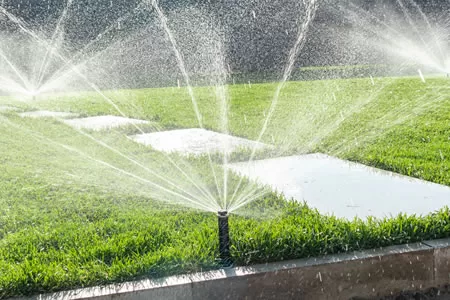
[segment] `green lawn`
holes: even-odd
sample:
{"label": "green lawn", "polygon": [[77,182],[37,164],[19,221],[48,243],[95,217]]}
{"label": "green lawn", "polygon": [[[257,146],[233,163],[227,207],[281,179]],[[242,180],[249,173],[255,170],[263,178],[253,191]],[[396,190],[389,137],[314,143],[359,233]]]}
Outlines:
{"label": "green lawn", "polygon": [[[116,282],[144,277],[154,277],[217,268],[217,220],[214,214],[177,206],[193,196],[203,201],[208,193],[214,198],[231,197],[240,179],[232,175],[228,179],[228,190],[223,192],[224,175],[215,155],[211,165],[207,157],[187,158],[159,153],[129,140],[127,134],[177,128],[199,127],[187,90],[180,88],[109,91],[104,93],[126,116],[153,121],[141,128],[129,127],[107,132],[79,132],[54,119],[23,119],[12,113],[0,113],[0,292],[0,298]],[[289,82],[283,91],[262,141],[275,145],[274,150],[258,153],[257,157],[314,152],[318,151],[450,186],[450,80],[443,78],[432,78],[423,83],[418,78],[376,78],[373,86],[371,79],[360,79]],[[427,216],[404,216],[383,220],[374,219],[347,221],[323,215],[301,203],[287,203],[280,194],[267,193],[230,218],[233,259],[240,265],[313,256],[450,236],[450,211],[446,208]],[[268,114],[276,84],[229,85],[229,129],[234,135],[256,139]],[[0,98],[0,105],[17,105],[25,110],[42,109],[77,112],[85,116],[111,114],[120,115],[118,111],[100,96],[90,92],[40,96],[36,102],[19,102],[7,97]],[[205,128],[221,131],[220,101],[211,87],[196,87],[195,92]],[[243,195],[247,192],[257,194],[263,189],[245,180],[237,194]],[[242,161],[250,156],[248,151],[242,151],[231,158]],[[176,192],[171,194],[157,186]]]}

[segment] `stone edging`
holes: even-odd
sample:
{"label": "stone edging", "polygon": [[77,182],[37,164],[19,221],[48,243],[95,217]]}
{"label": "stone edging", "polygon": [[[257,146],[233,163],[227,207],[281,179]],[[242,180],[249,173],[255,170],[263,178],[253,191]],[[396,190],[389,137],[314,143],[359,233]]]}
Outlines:
{"label": "stone edging", "polygon": [[101,287],[88,288],[31,297],[22,299],[39,300],[93,299],[98,300],[127,299],[348,299],[354,297],[368,297],[385,296],[408,290],[424,290],[450,283],[450,238],[407,245],[403,245],[329,256],[280,262],[244,267],[240,267],[180,276],[174,276],[153,280],[145,280]]}

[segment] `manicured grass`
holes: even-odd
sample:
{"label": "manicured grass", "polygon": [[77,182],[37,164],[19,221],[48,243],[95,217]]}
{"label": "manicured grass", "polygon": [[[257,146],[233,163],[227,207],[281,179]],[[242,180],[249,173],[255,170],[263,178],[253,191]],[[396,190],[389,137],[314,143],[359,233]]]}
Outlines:
{"label": "manicured grass", "polygon": [[[450,95],[449,80],[445,78],[432,78],[423,83],[417,78],[375,78],[373,86],[369,78],[364,79],[330,80],[288,83],[282,93],[273,117],[263,138],[264,142],[278,145],[277,155],[286,155],[292,153],[303,153],[319,151],[443,184],[450,185],[450,128],[447,121],[450,117]],[[127,116],[156,121],[160,129],[199,127],[189,96],[184,89],[172,88],[159,89],[118,91],[106,93]],[[228,115],[230,132],[236,135],[253,139],[257,138],[267,115],[277,83],[269,84],[237,85],[229,87],[229,98],[231,102]],[[92,93],[48,97],[38,102],[37,106],[49,109],[66,110],[92,115],[111,113],[117,115],[117,111],[101,97]],[[199,107],[206,127],[220,132],[219,104],[212,88],[202,87],[195,90]]]}
{"label": "manicured grass", "polygon": [[[168,186],[158,175],[164,175],[183,190],[181,194],[198,194],[192,183],[202,185],[215,196],[219,195],[211,174],[214,169],[219,181],[223,180],[218,164],[210,167],[207,157],[185,159],[175,155],[167,156],[132,142],[124,135],[139,132],[134,126],[103,133],[88,132],[84,135],[53,119],[25,120],[11,113],[0,116],[0,292],[0,298],[116,282],[144,277],[154,277],[217,268],[217,220],[214,214],[174,205],[180,202],[138,178]],[[262,141],[276,145],[276,150],[257,155],[267,156],[320,151],[450,186],[450,91],[447,79],[429,79],[425,85],[416,78],[375,78],[375,85],[368,79],[290,82],[286,86]],[[279,195],[269,193],[230,217],[232,256],[238,265],[314,256],[450,236],[450,211],[446,208],[426,216],[403,216],[382,220],[373,219],[347,221],[323,215],[301,203],[288,203]],[[165,88],[159,89],[113,91],[105,92],[127,116],[155,122],[140,129],[148,131],[199,126],[185,89]],[[229,86],[230,110],[228,115],[231,133],[256,140],[269,110],[276,84]],[[0,102],[19,105],[25,109],[47,109],[78,112],[84,115],[119,114],[104,99],[93,93],[84,92],[43,97],[34,103],[20,104],[4,97]],[[205,127],[220,131],[220,112],[214,90],[208,87],[197,87],[195,91]],[[239,179],[232,175],[229,179],[229,197]],[[172,161],[189,175],[190,181],[175,170]],[[243,151],[232,159],[246,159],[250,154]],[[245,181],[242,187],[258,191],[251,183]],[[152,171],[153,175],[132,161],[137,161]],[[153,199],[171,200],[166,202]]]}

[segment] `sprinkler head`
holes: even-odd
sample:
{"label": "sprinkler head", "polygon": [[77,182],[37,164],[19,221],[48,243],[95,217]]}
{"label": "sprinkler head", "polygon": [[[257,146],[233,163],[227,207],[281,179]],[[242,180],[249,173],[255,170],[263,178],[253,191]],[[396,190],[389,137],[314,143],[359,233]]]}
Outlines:
{"label": "sprinkler head", "polygon": [[218,212],[218,216],[221,217],[228,217],[228,212],[225,210],[221,210],[219,211]]}
{"label": "sprinkler head", "polygon": [[218,213],[219,240],[220,263],[223,267],[231,267],[233,263],[231,259],[230,250],[229,228],[228,223],[228,212],[224,210],[220,210]]}

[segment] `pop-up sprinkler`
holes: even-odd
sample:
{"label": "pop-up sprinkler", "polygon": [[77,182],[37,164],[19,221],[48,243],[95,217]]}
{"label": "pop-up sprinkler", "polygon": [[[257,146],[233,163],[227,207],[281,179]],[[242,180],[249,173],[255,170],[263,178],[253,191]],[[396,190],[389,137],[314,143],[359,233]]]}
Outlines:
{"label": "pop-up sprinkler", "polygon": [[228,212],[224,210],[218,211],[219,242],[220,264],[224,267],[229,267],[233,264],[231,259],[230,250],[229,228],[228,223]]}

